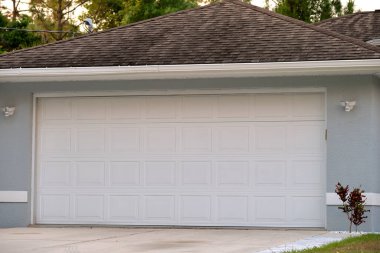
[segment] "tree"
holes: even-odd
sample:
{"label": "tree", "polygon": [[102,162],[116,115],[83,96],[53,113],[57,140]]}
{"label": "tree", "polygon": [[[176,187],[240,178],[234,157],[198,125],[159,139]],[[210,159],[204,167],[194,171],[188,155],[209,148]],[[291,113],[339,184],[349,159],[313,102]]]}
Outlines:
{"label": "tree", "polygon": [[354,0],[349,0],[347,6],[343,8],[343,6],[340,0],[272,0],[275,4],[274,11],[281,14],[288,16],[310,23],[316,22],[333,17],[340,16],[346,14],[353,13],[354,9]]}
{"label": "tree", "polygon": [[32,15],[34,22],[37,27],[41,27],[46,30],[57,31],[56,33],[49,33],[50,38],[55,41],[61,40],[68,36],[72,36],[76,32],[78,31],[78,27],[74,24],[73,15],[75,10],[81,6],[83,6],[88,0],[30,0],[30,11]]}
{"label": "tree", "polygon": [[195,0],[130,0],[126,2],[126,6],[124,20],[126,24],[131,23],[151,18],[186,9],[196,7],[198,2]]}
{"label": "tree", "polygon": [[31,21],[31,18],[26,15],[21,15],[18,20],[13,21],[4,16],[0,12],[0,27],[10,28],[8,30],[4,29],[0,30],[0,53],[2,53],[24,48],[33,46],[37,45],[41,43],[41,37],[37,34],[28,32],[23,29],[27,28]]}
{"label": "tree", "polygon": [[93,0],[87,3],[83,6],[86,8],[86,12],[82,14],[78,19],[83,20],[87,18],[91,18],[94,24],[96,24],[98,30],[103,30],[119,26],[123,24],[123,20],[125,13],[125,5],[124,0]]}

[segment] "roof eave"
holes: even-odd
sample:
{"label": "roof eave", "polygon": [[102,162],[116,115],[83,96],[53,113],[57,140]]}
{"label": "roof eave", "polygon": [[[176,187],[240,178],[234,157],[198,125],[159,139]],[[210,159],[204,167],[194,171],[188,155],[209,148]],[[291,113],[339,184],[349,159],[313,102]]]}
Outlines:
{"label": "roof eave", "polygon": [[59,81],[84,81],[107,80],[130,80],[153,79],[176,79],[199,78],[251,77],[289,76],[324,75],[372,75],[380,73],[380,59],[369,59],[365,60],[349,60],[327,61],[284,62],[268,63],[242,63],[220,64],[201,64],[179,65],[158,65],[136,66],[84,67],[44,68],[28,68],[6,69],[0,69],[0,83],[15,82],[36,82]]}

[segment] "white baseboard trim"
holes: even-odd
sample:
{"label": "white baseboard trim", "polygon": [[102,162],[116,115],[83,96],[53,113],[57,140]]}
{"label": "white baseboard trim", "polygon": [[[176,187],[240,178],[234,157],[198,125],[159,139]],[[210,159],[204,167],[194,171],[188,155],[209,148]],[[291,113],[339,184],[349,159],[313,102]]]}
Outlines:
{"label": "white baseboard trim", "polygon": [[[380,206],[380,193],[371,193],[367,192],[363,194],[365,195],[367,199],[366,201],[366,205],[371,206]],[[342,203],[342,201],[341,201],[336,193],[326,193],[326,205],[341,205]]]}
{"label": "white baseboard trim", "polygon": [[28,202],[28,192],[26,191],[0,191],[0,202],[15,203],[24,203]]}

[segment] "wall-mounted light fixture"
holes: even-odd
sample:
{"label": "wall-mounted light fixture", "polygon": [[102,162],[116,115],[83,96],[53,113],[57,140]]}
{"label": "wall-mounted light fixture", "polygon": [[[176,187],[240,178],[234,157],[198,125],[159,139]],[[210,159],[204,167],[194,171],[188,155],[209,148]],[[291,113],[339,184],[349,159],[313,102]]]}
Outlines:
{"label": "wall-mounted light fixture", "polygon": [[343,109],[347,112],[351,112],[349,111],[353,110],[354,106],[356,105],[356,101],[341,101],[341,106],[345,108]]}
{"label": "wall-mounted light fixture", "polygon": [[4,116],[7,117],[9,117],[13,115],[15,111],[16,107],[12,106],[4,106],[3,108],[2,106],[2,111]]}

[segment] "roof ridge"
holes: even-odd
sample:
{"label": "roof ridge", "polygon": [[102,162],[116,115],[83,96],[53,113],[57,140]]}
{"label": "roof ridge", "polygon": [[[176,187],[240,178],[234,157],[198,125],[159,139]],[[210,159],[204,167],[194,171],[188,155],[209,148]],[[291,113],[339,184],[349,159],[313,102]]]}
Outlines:
{"label": "roof ridge", "polygon": [[360,11],[358,12],[357,12],[350,14],[345,15],[336,17],[334,17],[320,21],[316,23],[314,23],[314,25],[318,25],[322,24],[339,19],[350,18],[354,16],[366,14],[370,14],[375,12],[373,11],[366,11],[362,12]]}
{"label": "roof ridge", "polygon": [[375,52],[380,53],[380,48],[376,46],[369,44],[358,39],[353,38],[321,27],[306,23],[306,22],[289,17],[260,7],[242,2],[238,0],[224,0],[234,4],[238,4],[270,16],[272,17],[281,19],[285,21],[311,29],[315,31],[344,41],[364,48]]}
{"label": "roof ridge", "polygon": [[141,24],[155,20],[157,20],[165,18],[169,16],[172,16],[184,13],[206,8],[211,6],[218,5],[222,4],[225,1],[236,1],[234,0],[222,0],[224,1],[209,4],[204,6],[200,6],[192,8],[182,10],[155,17],[143,20],[128,24],[112,28],[94,33],[84,34],[77,37],[67,39],[58,41],[51,42],[46,44],[38,45],[37,46],[20,49],[0,54],[0,57],[3,57],[17,53],[25,51],[33,50],[37,48],[47,47],[53,45],[59,44],[67,42],[72,41],[86,37],[94,36],[105,33],[110,32],[128,27],[132,27]]}

